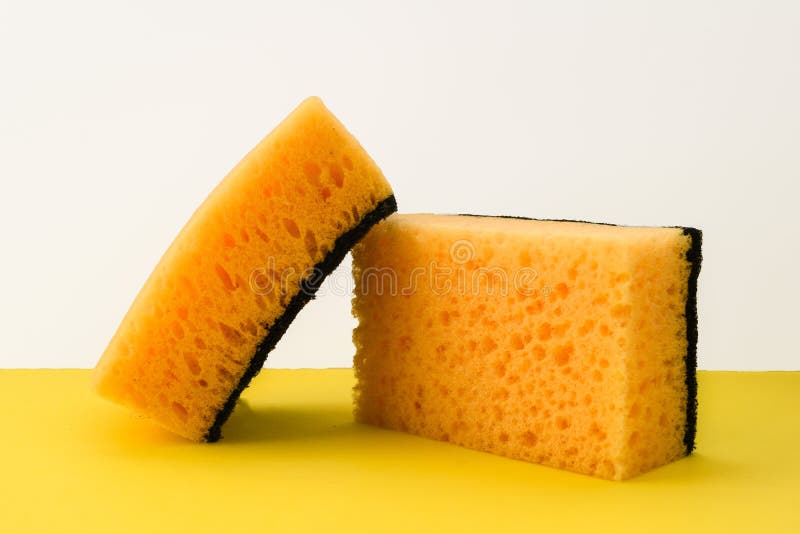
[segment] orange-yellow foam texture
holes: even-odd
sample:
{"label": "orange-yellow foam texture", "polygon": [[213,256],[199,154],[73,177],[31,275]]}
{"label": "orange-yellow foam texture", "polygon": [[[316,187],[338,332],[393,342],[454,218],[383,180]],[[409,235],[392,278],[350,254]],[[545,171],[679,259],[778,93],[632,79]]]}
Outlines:
{"label": "orange-yellow foam texture", "polygon": [[686,258],[692,239],[679,228],[644,228],[462,216],[394,215],[376,226],[353,251],[356,291],[352,310],[360,322],[354,333],[356,374],[355,413],[357,420],[511,457],[610,479],[623,479],[685,456],[687,323],[685,312],[691,266]]}
{"label": "orange-yellow foam texture", "polygon": [[200,206],[166,252],[136,298],[98,364],[94,376],[99,394],[151,417],[174,432],[194,440],[202,440],[247,367],[259,343],[299,289],[301,278],[331,250],[337,238],[352,228],[381,201],[391,196],[391,188],[374,162],[318,98],[308,98],[268,135],[231,171]]}

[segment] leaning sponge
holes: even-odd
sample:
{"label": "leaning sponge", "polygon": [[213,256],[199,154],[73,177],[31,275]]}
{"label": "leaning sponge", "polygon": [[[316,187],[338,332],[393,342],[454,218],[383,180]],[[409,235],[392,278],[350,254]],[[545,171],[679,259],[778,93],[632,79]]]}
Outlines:
{"label": "leaning sponge", "polygon": [[148,416],[169,429],[192,440],[215,441],[221,437],[221,428],[243,390],[262,367],[267,355],[324,278],[371,226],[397,209],[392,190],[376,164],[318,98],[308,98],[232,170],[191,217],[142,288],[97,365],[94,376],[99,394]]}
{"label": "leaning sponge", "polygon": [[689,454],[694,446],[696,395],[696,285],[700,262],[701,233],[691,228],[649,228],[473,216],[394,215],[375,227],[353,251],[356,287],[353,310],[360,323],[354,331],[356,383],[356,420],[515,458],[610,479],[625,479]]}

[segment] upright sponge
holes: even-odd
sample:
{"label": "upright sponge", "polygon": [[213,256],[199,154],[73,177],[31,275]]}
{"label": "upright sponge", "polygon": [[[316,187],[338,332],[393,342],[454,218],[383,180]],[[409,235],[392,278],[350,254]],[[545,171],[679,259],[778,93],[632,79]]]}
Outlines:
{"label": "upright sponge", "polygon": [[221,428],[240,395],[300,309],[313,295],[324,277],[338,265],[348,250],[377,222],[397,209],[391,188],[375,163],[318,98],[309,98],[264,139],[224,179],[188,221],[143,286],[95,369],[96,387],[101,395],[150,417],[189,440],[219,440]]}
{"label": "upright sponge", "polygon": [[688,228],[653,228],[468,216],[394,215],[375,227],[353,251],[356,288],[353,310],[360,323],[354,332],[356,377],[355,414],[358,421],[400,430],[480,450],[610,479],[625,479],[689,454],[694,446],[696,394],[696,284],[700,263],[700,231]]}

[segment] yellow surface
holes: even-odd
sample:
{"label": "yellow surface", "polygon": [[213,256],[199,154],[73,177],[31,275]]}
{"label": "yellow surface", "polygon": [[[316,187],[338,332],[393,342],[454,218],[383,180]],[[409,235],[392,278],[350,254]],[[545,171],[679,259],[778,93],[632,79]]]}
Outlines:
{"label": "yellow surface", "polygon": [[[686,455],[687,386],[686,382],[687,322],[685,313],[691,265],[686,256],[693,241],[681,228],[635,227],[503,218],[421,214],[394,214],[378,225],[352,251],[356,286],[352,312],[360,321],[354,332],[357,420],[507,456],[610,479],[627,479]],[[394,274],[395,291],[387,282],[387,273]]]}
{"label": "yellow surface", "polygon": [[261,341],[300,289],[300,282],[334,247],[336,239],[354,226],[393,192],[380,170],[356,140],[318,98],[306,99],[231,171],[200,206],[170,246],[139,293],[96,367],[97,390],[105,397],[144,413],[180,435],[197,440],[204,440],[217,415],[240,380]]}
{"label": "yellow surface", "polygon": [[701,372],[698,448],[695,455],[624,482],[611,482],[479,452],[436,441],[353,423],[351,412],[351,370],[286,371],[266,369],[243,395],[248,404],[233,412],[223,441],[212,445],[191,443],[93,395],[88,370],[1,370],[0,401],[4,411],[0,462],[0,532],[421,532],[691,532],[800,532],[800,373],[741,373]]}

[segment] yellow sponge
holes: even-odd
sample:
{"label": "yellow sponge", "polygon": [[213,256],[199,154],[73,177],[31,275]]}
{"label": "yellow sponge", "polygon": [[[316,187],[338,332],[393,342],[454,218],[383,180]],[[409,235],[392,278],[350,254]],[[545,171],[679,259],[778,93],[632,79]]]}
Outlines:
{"label": "yellow sponge", "polygon": [[354,333],[356,374],[355,411],[357,421],[383,426],[502,455],[610,479],[625,479],[686,455],[694,446],[696,395],[696,284],[700,263],[700,231],[688,228],[650,228],[474,216],[394,215],[376,226],[353,251],[356,291],[352,310],[360,322]]}
{"label": "yellow sponge", "polygon": [[196,211],[156,267],[132,305],[99,362],[94,375],[99,394],[151,417],[171,430],[190,439],[214,441],[220,438],[220,429],[243,391],[301,307],[312,297],[325,275],[332,271],[355,242],[374,224],[397,209],[391,188],[375,163],[318,98],[309,98],[264,139],[227,175]]}

